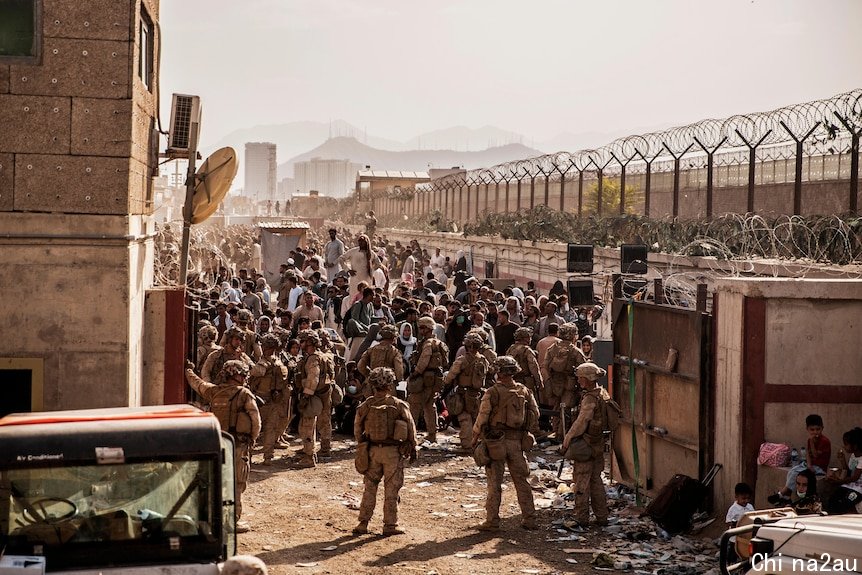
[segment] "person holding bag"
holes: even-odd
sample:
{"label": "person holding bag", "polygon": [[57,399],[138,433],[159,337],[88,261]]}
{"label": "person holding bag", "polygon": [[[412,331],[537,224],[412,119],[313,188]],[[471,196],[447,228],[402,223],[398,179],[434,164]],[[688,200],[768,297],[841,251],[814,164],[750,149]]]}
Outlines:
{"label": "person holding bag", "polygon": [[607,425],[607,402],[611,401],[607,391],[598,384],[598,380],[606,374],[605,370],[590,361],[577,366],[575,374],[582,393],[578,415],[563,439],[562,450],[566,457],[573,459],[573,487],[575,494],[575,503],[574,507],[575,521],[584,528],[589,524],[589,512],[591,506],[598,526],[607,525],[609,513],[605,489],[601,476],[604,466],[604,432]]}

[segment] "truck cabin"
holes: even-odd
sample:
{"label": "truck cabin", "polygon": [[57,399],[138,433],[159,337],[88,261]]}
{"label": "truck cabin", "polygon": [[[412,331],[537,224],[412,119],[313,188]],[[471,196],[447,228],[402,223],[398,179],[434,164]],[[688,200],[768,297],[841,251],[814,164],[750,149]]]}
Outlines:
{"label": "truck cabin", "polygon": [[4,556],[44,557],[46,572],[82,569],[110,570],[152,565],[195,564],[213,566],[235,554],[233,443],[228,435],[222,433],[215,417],[188,405],[11,414],[0,420],[0,542]]}

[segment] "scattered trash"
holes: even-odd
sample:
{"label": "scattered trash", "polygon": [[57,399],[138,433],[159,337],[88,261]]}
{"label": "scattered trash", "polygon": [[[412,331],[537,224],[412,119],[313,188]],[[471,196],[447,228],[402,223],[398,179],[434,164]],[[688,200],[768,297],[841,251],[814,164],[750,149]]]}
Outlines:
{"label": "scattered trash", "polygon": [[456,553],[455,552],[454,557],[458,558],[469,559],[473,557],[473,555],[468,553]]}
{"label": "scattered trash", "polygon": [[296,566],[298,567],[305,568],[309,568],[318,566],[318,562],[310,562],[306,563],[297,563]]}
{"label": "scattered trash", "polygon": [[433,485],[431,482],[425,481],[423,481],[416,484],[416,487],[424,488],[429,487]]}
{"label": "scattered trash", "polygon": [[320,551],[327,552],[329,552],[334,551],[338,549],[338,546],[336,545],[331,545],[333,546],[328,546],[320,549]]}
{"label": "scattered trash", "polygon": [[590,564],[598,568],[614,568],[614,559],[607,553],[604,552],[594,553]]}

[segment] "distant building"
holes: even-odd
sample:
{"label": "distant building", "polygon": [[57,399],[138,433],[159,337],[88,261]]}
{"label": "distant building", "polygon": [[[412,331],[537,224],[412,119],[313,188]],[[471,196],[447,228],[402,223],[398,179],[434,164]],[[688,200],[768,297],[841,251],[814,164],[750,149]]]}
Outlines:
{"label": "distant building", "polygon": [[294,178],[288,178],[286,177],[279,180],[277,187],[277,195],[279,200],[283,201],[288,198],[297,191],[296,182]]}
{"label": "distant building", "polygon": [[[345,160],[339,160],[316,158],[310,160],[294,163],[294,181],[295,189],[302,193],[306,193],[316,189],[320,195],[339,198],[348,196],[354,188],[357,172],[363,167],[359,164]],[[295,190],[288,190],[289,194]]]}
{"label": "distant building", "polygon": [[277,192],[277,173],[276,144],[264,142],[251,142],[245,144],[245,160],[244,164],[245,178],[243,190],[244,195],[256,202],[264,202],[268,200],[276,201],[278,199]]}

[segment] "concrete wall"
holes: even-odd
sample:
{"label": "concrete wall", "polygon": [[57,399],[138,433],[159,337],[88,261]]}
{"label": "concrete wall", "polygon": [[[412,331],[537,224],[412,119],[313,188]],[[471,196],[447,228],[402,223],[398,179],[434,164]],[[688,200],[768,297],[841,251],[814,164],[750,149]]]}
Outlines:
{"label": "concrete wall", "polygon": [[[135,405],[141,404],[141,379],[144,297],[153,281],[152,175],[156,165],[157,137],[153,132],[158,78],[158,0],[95,0],[87,2],[44,0],[39,4],[43,24],[41,61],[30,64],[0,62],[0,314],[0,336],[5,342],[0,357],[39,357],[45,359],[44,408],[49,409]],[[140,26],[144,17],[150,18],[153,73],[149,87],[139,78]]]}
{"label": "concrete wall", "polygon": [[761,482],[758,477],[764,472],[756,466],[757,448],[764,441],[789,444],[798,448],[806,444],[805,416],[812,413],[821,414],[825,423],[825,434],[832,440],[834,461],[843,433],[862,422],[862,357],[857,349],[862,332],[862,280],[739,278],[717,282],[716,411],[716,460],[724,465],[715,492],[730,504],[734,482],[747,481],[755,485],[758,495],[757,506],[766,506],[765,496],[779,487],[772,476]]}

